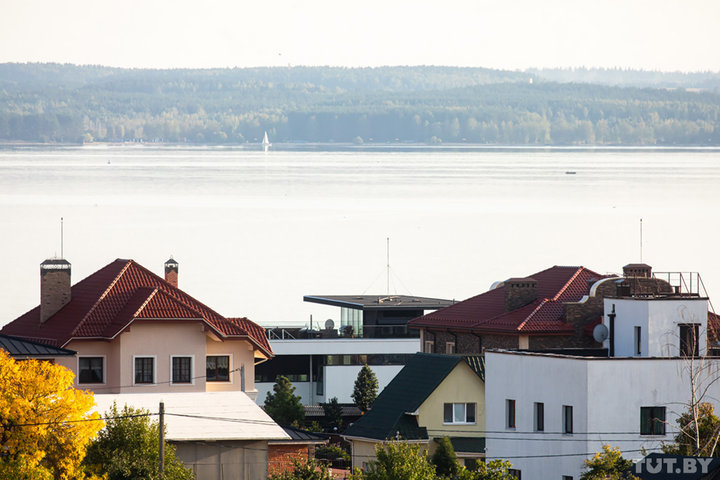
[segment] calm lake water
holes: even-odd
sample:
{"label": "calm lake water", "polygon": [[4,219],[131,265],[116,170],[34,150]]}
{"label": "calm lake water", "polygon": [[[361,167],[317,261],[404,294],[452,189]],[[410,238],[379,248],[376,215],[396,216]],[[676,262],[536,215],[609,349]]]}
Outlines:
{"label": "calm lake water", "polygon": [[162,263],[171,255],[180,263],[180,287],[226,316],[246,316],[263,325],[283,325],[338,318],[339,310],[302,303],[303,294],[387,293],[386,238],[390,237],[391,293],[463,299],[487,290],[493,281],[530,274],[554,265],[583,265],[601,273],[619,272],[624,264],[640,261],[640,217],[643,221],[642,260],[660,271],[699,271],[715,303],[720,304],[720,261],[717,250],[720,227],[720,150],[667,150],[637,149],[576,150],[448,149],[329,151],[256,151],[222,148],[131,147],[0,148],[0,246],[3,253],[3,279],[0,290],[0,324],[6,323],[39,303],[39,262],[60,254],[60,218],[64,217],[64,255],[73,265],[73,284],[116,258],[132,258],[162,276]]}

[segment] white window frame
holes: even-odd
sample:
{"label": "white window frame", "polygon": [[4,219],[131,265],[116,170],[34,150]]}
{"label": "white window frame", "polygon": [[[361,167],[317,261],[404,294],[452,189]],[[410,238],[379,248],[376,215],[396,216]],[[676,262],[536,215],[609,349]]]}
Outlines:
{"label": "white window frame", "polygon": [[446,354],[454,354],[455,352],[456,345],[455,342],[451,342],[449,341],[445,343],[446,350]]}
{"label": "white window frame", "polygon": [[[195,384],[195,374],[194,376],[195,360],[194,355],[170,355],[169,376],[169,384],[175,386],[186,386]],[[190,382],[173,382],[173,358],[190,358]]]}
{"label": "white window frame", "polygon": [[[157,385],[157,355],[132,355],[132,382],[133,386],[153,386]],[[135,360],[138,358],[153,358],[153,370],[152,375],[153,379],[152,383],[136,383],[136,365]]]}
{"label": "white window frame", "polygon": [[[477,425],[477,411],[478,413],[477,403],[473,402],[444,402],[443,405],[443,425]],[[467,405],[470,404],[474,405],[475,413],[475,422],[467,422]],[[463,405],[463,410],[465,421],[457,421],[455,417],[455,405]],[[445,405],[451,405],[453,416],[453,420],[450,422],[446,422],[444,413]]]}
{"label": "white window frame", "polygon": [[[76,378],[76,385],[105,385],[107,382],[107,355],[80,355],[77,357],[76,368],[77,375]],[[80,358],[102,358],[103,362],[102,371],[103,381],[99,383],[95,382],[80,382]]]}
{"label": "white window frame", "polygon": [[432,340],[425,340],[424,343],[424,348],[423,353],[434,353],[435,342]]}
{"label": "white window frame", "polygon": [[[210,354],[206,354],[205,358],[206,361],[204,369],[204,376],[206,383],[215,384],[233,384],[233,372],[233,355],[229,353],[214,353]],[[225,356],[229,357],[228,364],[228,370],[229,380],[226,381],[222,380],[208,380],[206,374],[207,376],[207,357],[220,357]]]}

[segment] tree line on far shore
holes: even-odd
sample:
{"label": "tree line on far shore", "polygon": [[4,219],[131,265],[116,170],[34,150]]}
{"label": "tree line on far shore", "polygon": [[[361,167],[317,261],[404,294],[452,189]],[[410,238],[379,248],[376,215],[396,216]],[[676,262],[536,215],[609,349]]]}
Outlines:
{"label": "tree line on far shore", "polygon": [[720,145],[720,93],[714,75],[706,74],[703,81],[709,88],[646,88],[579,83],[559,83],[545,80],[542,72],[512,72],[473,68],[443,67],[404,67],[358,68],[311,67],[203,70],[145,70],[50,64],[0,64],[0,141],[57,143],[110,142],[156,142],[206,144],[232,144],[259,143],[266,130],[272,142],[399,143],[462,143],[499,145]]}

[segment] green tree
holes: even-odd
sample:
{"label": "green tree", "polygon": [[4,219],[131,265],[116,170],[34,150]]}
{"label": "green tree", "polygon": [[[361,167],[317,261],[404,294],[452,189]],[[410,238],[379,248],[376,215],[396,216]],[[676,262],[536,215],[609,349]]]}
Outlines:
{"label": "green tree", "polygon": [[720,455],[720,449],[717,448],[720,437],[720,419],[714,413],[714,406],[710,403],[702,402],[697,405],[697,420],[690,409],[677,418],[679,430],[674,439],[674,443],[663,445],[664,453],[676,455],[699,456],[715,457]]}
{"label": "green tree", "polygon": [[[107,480],[159,480],[159,423],[150,419],[147,411],[126,406],[120,411],[114,403],[112,407],[106,414],[106,426],[89,447],[84,462],[88,469],[98,474],[106,474]],[[175,448],[171,445],[165,442],[164,480],[190,480],[194,478],[192,473],[175,455]]]}
{"label": "green tree", "polygon": [[580,480],[628,480],[637,478],[629,473],[625,473],[632,465],[632,461],[623,458],[619,448],[613,448],[608,445],[603,445],[603,451],[595,454],[593,458],[584,462],[586,471],[581,475]]}
{"label": "green tree", "polygon": [[328,432],[341,432],[343,427],[342,413],[343,413],[342,407],[339,403],[337,397],[333,397],[328,403],[321,403],[322,409],[323,407],[325,430]]}
{"label": "green tree", "polygon": [[429,460],[426,453],[420,451],[420,446],[401,441],[392,441],[385,444],[378,445],[375,450],[376,454],[376,459],[369,462],[367,470],[354,476],[354,480],[436,480],[435,467]]}
{"label": "green tree", "polygon": [[437,474],[446,477],[451,477],[457,474],[459,469],[459,466],[456,454],[452,445],[448,437],[442,437],[438,442],[437,448],[433,454],[431,459],[436,468]]}
{"label": "green tree", "polygon": [[456,474],[452,478],[452,480],[516,480],[515,476],[511,474],[509,470],[512,466],[510,462],[503,460],[497,459],[486,462],[477,462],[474,468],[470,469],[461,466]]}
{"label": "green tree", "polygon": [[276,382],[273,386],[273,392],[268,393],[264,403],[265,412],[280,425],[300,425],[304,422],[305,414],[304,408],[300,401],[301,397],[294,394],[295,389],[287,377],[283,376],[277,376]]}
{"label": "green tree", "polygon": [[354,385],[354,389],[352,395],[352,399],[358,407],[363,413],[368,411],[373,402],[376,398],[378,393],[378,381],[374,373],[366,363],[363,366],[358,375]]}
{"label": "green tree", "polygon": [[330,444],[326,445],[320,446],[315,450],[315,458],[319,460],[324,460],[332,465],[341,464],[343,466],[338,465],[338,468],[344,468],[350,461],[350,455],[338,445],[334,444]]}
{"label": "green tree", "polygon": [[307,462],[301,462],[297,460],[293,460],[294,467],[292,471],[288,471],[269,476],[269,480],[334,480],[334,478],[326,466],[311,459]]}

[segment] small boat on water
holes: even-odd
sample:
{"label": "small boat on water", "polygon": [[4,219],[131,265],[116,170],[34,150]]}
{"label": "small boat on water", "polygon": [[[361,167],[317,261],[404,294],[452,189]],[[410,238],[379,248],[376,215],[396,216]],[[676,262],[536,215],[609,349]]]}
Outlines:
{"label": "small boat on water", "polygon": [[269,141],[268,136],[266,131],[265,130],[264,137],[262,143],[263,148],[264,152],[268,152],[269,148],[272,144]]}

